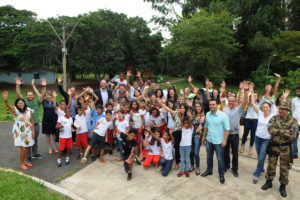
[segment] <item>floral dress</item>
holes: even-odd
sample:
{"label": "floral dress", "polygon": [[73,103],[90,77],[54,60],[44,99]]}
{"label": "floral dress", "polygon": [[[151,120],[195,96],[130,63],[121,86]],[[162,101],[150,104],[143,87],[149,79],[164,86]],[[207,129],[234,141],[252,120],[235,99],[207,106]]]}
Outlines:
{"label": "floral dress", "polygon": [[28,147],[33,146],[34,142],[34,141],[32,138],[32,128],[31,117],[32,111],[29,107],[24,113],[19,112],[19,111],[15,106],[15,114],[14,119],[15,123],[14,123],[12,132],[14,137],[14,145],[17,146]]}

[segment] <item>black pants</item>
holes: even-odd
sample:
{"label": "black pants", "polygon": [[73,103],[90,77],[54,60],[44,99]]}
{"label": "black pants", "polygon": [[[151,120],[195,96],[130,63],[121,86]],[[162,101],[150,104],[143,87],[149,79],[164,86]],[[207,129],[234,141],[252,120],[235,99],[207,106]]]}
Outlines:
{"label": "black pants", "polygon": [[233,171],[237,171],[238,169],[238,156],[239,138],[239,134],[229,134],[228,138],[227,143],[224,150],[224,155],[225,169],[229,169],[230,167],[230,148],[231,146],[232,154],[232,169]]}
{"label": "black pants", "polygon": [[179,149],[181,138],[181,132],[182,131],[178,130],[174,132],[173,135],[175,142],[174,146],[175,150],[175,158],[176,164],[179,164],[180,162],[180,154]]}

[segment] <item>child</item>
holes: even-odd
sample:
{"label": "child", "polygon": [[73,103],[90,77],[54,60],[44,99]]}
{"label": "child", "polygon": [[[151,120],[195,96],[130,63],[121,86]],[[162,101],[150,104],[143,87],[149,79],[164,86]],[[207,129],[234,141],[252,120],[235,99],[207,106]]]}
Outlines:
{"label": "child", "polygon": [[134,162],[133,156],[135,151],[135,148],[137,145],[135,138],[137,134],[137,130],[133,128],[129,130],[128,134],[124,134],[124,133],[117,130],[117,134],[119,135],[122,140],[122,152],[124,156],[124,164],[125,172],[128,173],[127,181],[128,180],[129,182],[132,178],[132,170]]}
{"label": "child", "polygon": [[86,116],[83,112],[83,109],[79,106],[77,109],[77,114],[75,117],[74,125],[76,129],[76,146],[79,147],[79,156],[78,154],[77,159],[80,159],[83,155],[83,148],[85,149],[88,145],[88,129],[86,121]]}
{"label": "child", "polygon": [[[119,110],[117,114],[118,114],[118,121],[116,116],[114,119],[114,125],[115,133],[120,132],[127,134],[127,133],[129,129],[129,123],[124,118],[124,114],[125,114],[124,110]],[[124,156],[122,152],[122,138],[118,135],[117,134],[117,138],[120,151],[120,158],[115,160],[117,162],[124,160]]]}
{"label": "child", "polygon": [[[61,100],[59,103],[59,107],[58,108],[56,103],[57,95],[56,91],[54,91],[52,92],[53,98],[54,105],[53,103],[55,113],[57,114],[58,118],[60,118],[60,117],[65,115],[65,108],[68,107],[69,107],[70,109],[71,104],[71,100],[68,105],[67,107],[67,105],[65,100]],[[69,95],[69,90],[68,93]]]}
{"label": "child", "polygon": [[157,170],[158,169],[158,165],[160,160],[160,147],[161,143],[160,142],[160,137],[161,133],[159,129],[155,129],[155,130],[154,134],[148,126],[148,128],[147,130],[151,133],[152,137],[149,143],[147,135],[146,137],[145,142],[145,146],[146,148],[149,144],[149,153],[146,158],[143,164],[143,165],[145,168],[149,167],[153,160],[153,162],[156,166]]}
{"label": "child", "polygon": [[[111,156],[113,153],[113,149],[114,139],[114,135],[113,137],[114,133],[113,132],[114,128],[113,124],[113,120],[111,117],[111,127],[110,125],[108,130],[107,137],[107,142],[108,142],[110,146],[109,153]],[[113,104],[109,103],[107,103],[106,106],[106,110],[111,110],[112,112],[112,116],[114,116]]]}
{"label": "child", "polygon": [[153,107],[150,111],[151,126],[152,130],[153,128],[157,128],[160,129],[161,134],[163,135],[165,130],[165,120],[163,116],[160,112],[158,108],[157,107]]}
{"label": "child", "polygon": [[189,109],[188,116],[189,117],[184,117],[182,121],[182,135],[180,143],[180,148],[179,146],[181,161],[181,170],[178,174],[177,176],[180,177],[184,174],[187,176],[185,177],[189,177],[189,166],[190,158],[191,146],[193,130],[194,130],[191,120],[190,113],[191,113]]}
{"label": "child", "polygon": [[[164,177],[168,175],[172,167],[173,159],[172,151],[173,149],[174,142],[174,138],[172,134],[172,130],[168,129],[167,130],[164,134],[162,139],[161,140],[161,156],[160,163],[163,168],[162,169],[162,176],[164,176]],[[171,142],[170,140],[171,138]]]}
{"label": "child", "polygon": [[[133,128],[136,128],[138,132],[137,138],[136,138],[138,145],[139,146],[141,142],[142,133],[143,131],[144,121],[144,117],[139,111],[139,107],[138,102],[134,100],[135,101],[132,101],[130,105],[130,109],[131,119],[133,123]],[[138,153],[140,153],[140,149],[138,149]]]}
{"label": "child", "polygon": [[91,148],[95,146],[94,145],[98,143],[100,147],[100,161],[101,163],[105,163],[105,161],[103,158],[104,153],[105,143],[107,140],[107,134],[108,129],[112,122],[111,123],[112,111],[107,109],[105,118],[100,118],[96,124],[92,132],[92,138],[86,150],[85,151],[84,156],[81,160],[81,163],[85,163],[87,160],[87,158],[86,158]]}
{"label": "child", "polygon": [[71,117],[70,118],[71,113],[71,109],[68,107],[66,107],[65,110],[65,115],[60,117],[57,122],[56,128],[60,130],[59,137],[59,149],[57,162],[57,166],[59,167],[63,166],[62,165],[61,161],[62,153],[65,149],[67,149],[66,156],[66,164],[67,166],[70,162],[70,158],[69,157],[70,153],[70,149],[74,148],[73,147],[72,134],[72,129],[73,121]]}
{"label": "child", "polygon": [[139,155],[138,161],[142,162],[147,156],[149,151],[149,146],[146,146],[144,147],[146,140],[147,137],[147,142],[151,142],[150,141],[152,137],[152,136],[148,130],[149,128],[146,127],[143,131],[142,137],[141,138],[141,142],[138,147],[139,149],[140,154]]}
{"label": "child", "polygon": [[117,86],[122,85],[128,86],[127,85],[127,81],[125,79],[125,74],[126,73],[122,72],[119,74],[119,78],[115,80],[115,81],[117,85]]}

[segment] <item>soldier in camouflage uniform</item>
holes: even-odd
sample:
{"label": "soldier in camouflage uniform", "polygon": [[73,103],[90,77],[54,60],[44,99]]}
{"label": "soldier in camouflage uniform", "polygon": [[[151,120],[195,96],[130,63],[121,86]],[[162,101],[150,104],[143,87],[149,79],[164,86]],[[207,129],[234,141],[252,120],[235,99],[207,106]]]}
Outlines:
{"label": "soldier in camouflage uniform", "polygon": [[289,170],[291,169],[291,163],[293,163],[292,150],[292,141],[296,136],[298,125],[296,120],[289,115],[290,107],[287,102],[282,102],[279,107],[279,114],[271,118],[268,125],[268,131],[271,136],[267,151],[268,155],[268,164],[266,176],[266,183],[262,187],[263,190],[267,190],[267,189],[272,187],[272,181],[275,176],[276,172],[276,167],[279,156],[280,158],[280,175],[279,180],[281,184],[279,190],[283,198],[287,196],[285,188],[288,183]]}

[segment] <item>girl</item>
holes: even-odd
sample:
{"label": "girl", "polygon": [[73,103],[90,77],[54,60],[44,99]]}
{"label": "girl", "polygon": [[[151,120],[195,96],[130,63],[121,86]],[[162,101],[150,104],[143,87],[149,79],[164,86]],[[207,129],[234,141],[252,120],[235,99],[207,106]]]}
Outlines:
{"label": "girl", "polygon": [[[149,146],[145,146],[146,141],[149,142],[150,142],[150,141],[152,137],[152,136],[148,130],[149,128],[146,127],[143,131],[142,137],[141,138],[141,142],[138,148],[141,150],[138,152],[141,152],[138,159],[141,163],[145,158],[146,158],[149,152]],[[147,141],[146,139],[147,137]]]}
{"label": "girl", "polygon": [[32,167],[33,165],[32,164],[27,162],[28,152],[28,147],[29,147],[33,146],[34,142],[35,133],[33,128],[34,124],[32,113],[32,110],[26,106],[25,100],[21,98],[17,98],[15,102],[15,106],[11,106],[8,101],[8,92],[4,90],[3,95],[3,99],[5,102],[7,108],[12,111],[15,123],[14,124],[12,132],[14,136],[14,145],[20,147],[20,161],[21,165],[20,166],[22,170],[28,170],[28,167]]}
{"label": "girl", "polygon": [[158,108],[157,107],[153,107],[150,111],[151,128],[153,129],[156,128],[160,129],[161,134],[164,134],[165,128],[165,120],[163,116],[160,112]]}
{"label": "girl", "polygon": [[169,89],[167,97],[167,100],[172,100],[173,102],[177,102],[177,98],[178,98],[176,91],[174,88],[170,88],[172,89]]}
{"label": "girl", "polygon": [[160,164],[162,167],[162,176],[164,176],[164,177],[168,175],[172,167],[173,159],[172,151],[174,143],[174,138],[172,134],[172,130],[168,129],[167,130],[164,134],[162,139],[161,140],[161,155]]}
{"label": "girl", "polygon": [[[241,146],[240,153],[243,153],[244,151],[245,143],[246,143],[249,132],[250,130],[250,142],[249,153],[247,154],[252,155],[253,153],[253,147],[255,139],[255,134],[257,127],[258,119],[258,115],[251,103],[251,100],[249,104],[247,110],[247,112],[245,117],[244,126],[244,132],[242,138],[242,142]],[[254,98],[254,102],[256,106],[258,106],[259,100],[259,96],[257,92],[253,92]],[[251,97],[249,98],[251,99]]]}
{"label": "girl", "polygon": [[180,143],[180,149],[181,165],[181,169],[177,176],[180,177],[185,174],[186,177],[189,177],[189,168],[190,156],[192,139],[192,135],[194,130],[193,125],[191,121],[191,112],[189,109],[188,113],[188,117],[184,117],[182,121],[182,135]]}
{"label": "girl", "polygon": [[[139,146],[141,142],[142,131],[144,123],[144,118],[139,111],[139,106],[138,102],[134,100],[130,104],[130,113],[131,117],[130,117],[133,122],[133,128],[137,129],[138,133],[136,138],[138,145]],[[140,149],[138,147],[138,153],[140,153]]]}
{"label": "girl", "polygon": [[194,161],[196,161],[196,175],[199,176],[200,174],[200,160],[199,153],[201,145],[202,138],[202,134],[203,125],[205,120],[205,116],[203,107],[201,103],[200,102],[196,102],[194,106],[194,114],[192,118],[192,121],[194,129],[192,137],[192,145],[191,152],[190,156],[191,164],[190,172],[194,170]]}
{"label": "girl", "polygon": [[145,143],[144,147],[150,146],[149,147],[149,153],[146,158],[143,164],[144,168],[150,167],[149,166],[152,162],[156,165],[156,169],[158,169],[160,158],[160,144],[161,146],[160,138],[161,132],[159,129],[155,129],[154,134],[149,127],[147,129],[149,133],[153,136],[152,137],[149,143],[148,138],[146,135]]}
{"label": "girl", "polygon": [[159,88],[160,89],[157,89],[155,93],[156,97],[157,98],[158,98],[162,99],[163,103],[165,99],[164,100],[163,94],[163,90]]}
{"label": "girl", "polygon": [[269,121],[276,113],[271,113],[271,104],[267,102],[263,103],[262,106],[262,112],[255,103],[253,92],[253,87],[252,84],[249,88],[249,90],[251,94],[251,105],[254,109],[255,111],[258,115],[258,123],[256,132],[255,143],[256,148],[258,157],[258,162],[257,167],[254,173],[254,178],[252,183],[257,184],[260,174],[261,176],[264,172],[264,164],[266,156],[266,152],[270,137],[267,126]]}

